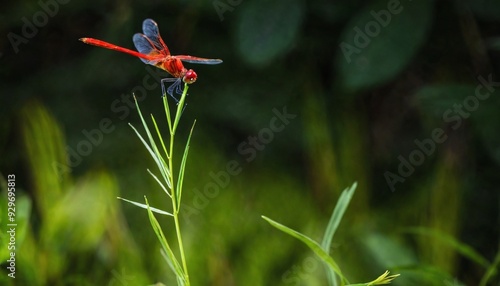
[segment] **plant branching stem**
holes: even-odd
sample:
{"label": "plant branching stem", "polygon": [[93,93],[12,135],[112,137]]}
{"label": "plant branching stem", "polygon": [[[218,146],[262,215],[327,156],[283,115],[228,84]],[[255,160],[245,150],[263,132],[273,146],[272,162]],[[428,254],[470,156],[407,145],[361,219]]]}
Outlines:
{"label": "plant branching stem", "polygon": [[[185,276],[185,280],[186,286],[190,286],[187,264],[185,256],[180,227],[179,217],[180,205],[177,201],[179,199],[176,191],[176,187],[174,179],[174,173],[173,154],[175,133],[176,133],[178,123],[182,114],[184,104],[186,95],[187,95],[188,86],[186,83],[180,100],[178,104],[173,126],[169,126],[170,132],[170,139],[169,154],[168,158],[170,173],[169,171],[171,185],[171,189],[174,221],[175,227],[182,264]],[[165,112],[169,113],[170,109]]]}

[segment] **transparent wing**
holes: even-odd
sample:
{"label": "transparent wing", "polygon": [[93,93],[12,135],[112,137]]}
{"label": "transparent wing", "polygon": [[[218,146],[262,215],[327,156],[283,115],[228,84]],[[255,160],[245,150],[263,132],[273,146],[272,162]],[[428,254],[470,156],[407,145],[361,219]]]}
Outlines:
{"label": "transparent wing", "polygon": [[164,42],[160,35],[158,26],[156,22],[154,20],[150,19],[145,19],[143,22],[143,27],[142,25],[144,35],[148,38],[153,46],[162,53],[166,56],[170,55],[170,52],[167,46]]}
{"label": "transparent wing", "polygon": [[219,64],[223,62],[222,60],[218,59],[211,59],[196,57],[191,56],[187,55],[177,55],[173,57],[180,59],[182,61],[190,63],[202,64],[206,64],[210,65]]}
{"label": "transparent wing", "polygon": [[147,55],[147,59],[145,58],[140,58],[144,63],[148,64],[155,65],[163,60],[165,57],[160,51],[156,49],[154,45],[144,34],[136,33],[133,37],[133,41],[136,48],[139,53],[146,55]]}
{"label": "transparent wing", "polygon": [[144,34],[136,33],[133,37],[133,41],[136,48],[138,52],[142,54],[147,55],[148,58],[141,58],[142,61],[147,64],[155,65],[165,60],[166,57],[170,55],[168,48],[160,37],[157,23],[150,19],[146,19],[143,23],[143,30]]}

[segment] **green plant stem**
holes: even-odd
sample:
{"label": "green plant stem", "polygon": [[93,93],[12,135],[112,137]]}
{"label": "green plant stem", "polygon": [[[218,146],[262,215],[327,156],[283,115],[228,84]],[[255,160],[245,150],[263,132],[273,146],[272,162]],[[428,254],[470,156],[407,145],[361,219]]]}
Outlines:
{"label": "green plant stem", "polygon": [[[170,173],[169,171],[171,186],[171,196],[173,208],[173,212],[175,228],[177,236],[178,244],[181,257],[182,265],[185,274],[185,278],[186,286],[190,286],[187,264],[185,256],[180,227],[179,216],[180,204],[177,203],[178,198],[177,193],[175,187],[173,161],[173,154],[175,133],[176,133],[178,123],[182,114],[183,107],[187,93],[188,88],[188,84],[185,84],[182,96],[178,104],[173,126],[170,126],[170,143],[168,157],[169,165]],[[169,114],[170,110],[165,110]]]}

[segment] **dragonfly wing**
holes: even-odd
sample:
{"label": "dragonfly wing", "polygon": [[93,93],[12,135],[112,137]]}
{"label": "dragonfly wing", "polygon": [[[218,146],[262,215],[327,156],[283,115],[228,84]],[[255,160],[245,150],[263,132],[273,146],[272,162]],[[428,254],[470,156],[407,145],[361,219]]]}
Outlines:
{"label": "dragonfly wing", "polygon": [[162,55],[150,40],[144,34],[136,33],[133,37],[133,41],[136,48],[138,52],[142,54],[147,55],[151,57],[151,59],[148,59],[140,58],[144,63],[154,65],[161,61],[162,58],[165,58]]}
{"label": "dragonfly wing", "polygon": [[156,22],[154,20],[150,19],[145,19],[143,22],[143,27],[142,25],[144,35],[147,37],[156,49],[166,56],[170,56],[170,52],[167,46],[164,42],[160,35],[158,26]]}
{"label": "dragonfly wing", "polygon": [[175,58],[179,59],[184,62],[200,64],[206,64],[210,65],[219,64],[223,62],[222,60],[218,59],[210,59],[195,57],[187,55],[177,55],[172,57]]}

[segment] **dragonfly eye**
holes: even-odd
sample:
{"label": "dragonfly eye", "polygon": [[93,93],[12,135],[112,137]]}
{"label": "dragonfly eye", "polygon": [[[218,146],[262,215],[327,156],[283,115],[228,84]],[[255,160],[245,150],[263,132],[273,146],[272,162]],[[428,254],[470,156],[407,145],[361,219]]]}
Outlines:
{"label": "dragonfly eye", "polygon": [[183,79],[184,82],[188,84],[194,83],[195,82],[197,78],[197,74],[191,69],[187,71]]}

